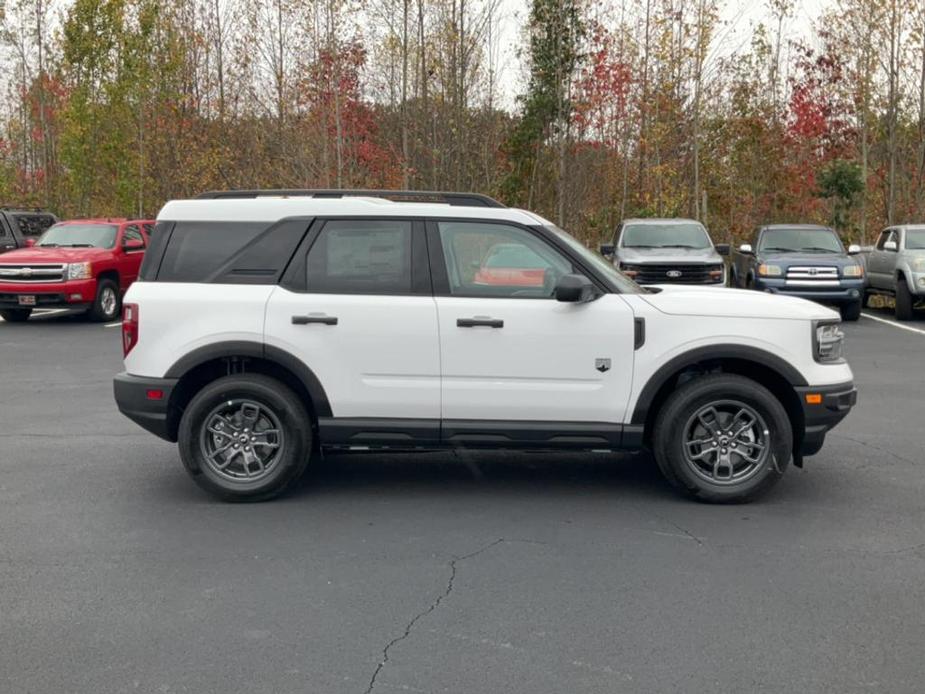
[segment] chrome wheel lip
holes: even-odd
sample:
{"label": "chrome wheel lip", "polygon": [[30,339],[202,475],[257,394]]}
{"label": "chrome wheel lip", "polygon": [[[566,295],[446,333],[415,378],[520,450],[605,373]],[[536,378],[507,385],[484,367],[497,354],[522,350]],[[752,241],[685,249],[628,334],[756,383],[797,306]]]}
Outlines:
{"label": "chrome wheel lip", "polygon": [[[755,476],[766,464],[771,453],[771,433],[764,417],[751,405],[737,399],[722,399],[710,402],[698,408],[688,419],[682,431],[682,457],[688,469],[701,479],[713,485],[728,486],[740,485]],[[717,427],[711,429],[708,424],[715,418]]]}
{"label": "chrome wheel lip", "polygon": [[279,417],[266,405],[246,396],[225,400],[214,407],[202,421],[200,429],[200,449],[203,461],[210,472],[226,482],[243,485],[251,485],[262,481],[273,475],[277,469],[285,447],[284,433]]}
{"label": "chrome wheel lip", "polygon": [[117,306],[117,299],[115,291],[111,287],[107,286],[102,289],[100,303],[105,316],[111,316],[115,315]]}

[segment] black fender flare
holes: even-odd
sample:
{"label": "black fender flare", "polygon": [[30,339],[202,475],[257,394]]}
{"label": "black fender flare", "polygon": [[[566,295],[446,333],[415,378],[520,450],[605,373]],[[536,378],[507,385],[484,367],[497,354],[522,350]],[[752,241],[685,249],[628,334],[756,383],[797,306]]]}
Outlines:
{"label": "black fender flare", "polygon": [[696,348],[678,355],[664,364],[649,378],[636,401],[631,422],[636,425],[645,425],[650,408],[657,394],[672,376],[685,368],[704,361],[731,359],[754,362],[775,372],[794,387],[804,387],[808,385],[802,374],[792,365],[777,355],[759,348],[746,345],[722,344]]}
{"label": "black fender flare", "polygon": [[218,342],[200,347],[185,355],[173,364],[167,371],[164,377],[179,379],[195,368],[207,362],[217,359],[235,357],[253,357],[273,362],[293,373],[299,380],[310,396],[315,414],[319,417],[331,417],[332,413],[329,399],[317,375],[300,359],[286,350],[259,342],[242,340]]}

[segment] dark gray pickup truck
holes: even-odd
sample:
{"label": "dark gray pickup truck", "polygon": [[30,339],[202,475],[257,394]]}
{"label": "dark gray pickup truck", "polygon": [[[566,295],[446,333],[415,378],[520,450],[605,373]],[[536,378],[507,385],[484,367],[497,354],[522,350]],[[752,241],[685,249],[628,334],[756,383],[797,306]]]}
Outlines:
{"label": "dark gray pickup truck", "polygon": [[829,227],[801,224],[774,224],[757,228],[752,243],[742,244],[734,255],[731,270],[731,285],[804,298],[838,306],[844,321],[856,321],[860,317],[865,282],[863,266],[856,257],[861,248],[853,245],[846,249],[835,231]]}
{"label": "dark gray pickup truck", "polygon": [[29,245],[30,238],[33,243],[52,225],[59,221],[53,214],[40,210],[29,210],[6,207],[0,207],[0,253],[6,252]]}

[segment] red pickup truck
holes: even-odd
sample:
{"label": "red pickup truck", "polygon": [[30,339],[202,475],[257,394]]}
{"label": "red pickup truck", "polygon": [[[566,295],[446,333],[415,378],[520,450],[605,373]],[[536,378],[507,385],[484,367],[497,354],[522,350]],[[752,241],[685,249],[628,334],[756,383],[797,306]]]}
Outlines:
{"label": "red pickup truck", "polygon": [[26,247],[0,255],[0,318],[14,322],[27,320],[35,308],[85,309],[92,320],[112,321],[120,315],[122,295],[136,278],[155,222],[151,220],[89,219],[60,222],[53,225],[35,242]]}

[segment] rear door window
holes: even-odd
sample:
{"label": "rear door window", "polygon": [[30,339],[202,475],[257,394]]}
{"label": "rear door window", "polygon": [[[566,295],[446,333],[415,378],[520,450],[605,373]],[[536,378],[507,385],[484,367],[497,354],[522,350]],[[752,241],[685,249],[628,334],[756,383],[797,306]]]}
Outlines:
{"label": "rear door window", "polygon": [[268,222],[224,222],[220,221],[200,222],[176,222],[162,260],[157,276],[157,281],[182,282],[200,282],[205,280],[269,226]]}
{"label": "rear door window", "polygon": [[412,292],[412,222],[403,220],[333,220],[327,222],[308,252],[306,267],[306,288],[308,292],[357,294],[403,294]]}

